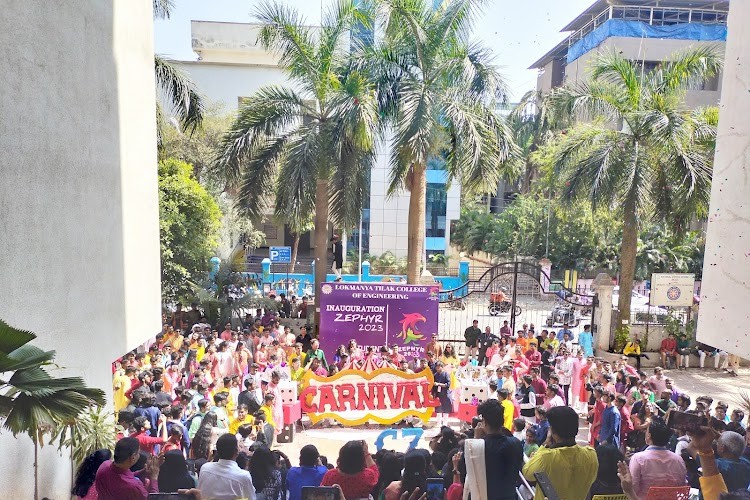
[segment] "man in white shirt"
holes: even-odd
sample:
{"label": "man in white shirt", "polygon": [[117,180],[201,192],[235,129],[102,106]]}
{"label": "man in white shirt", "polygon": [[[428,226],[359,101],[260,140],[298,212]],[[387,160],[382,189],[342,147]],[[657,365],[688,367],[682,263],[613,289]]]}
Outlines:
{"label": "man in white shirt", "polygon": [[238,443],[234,434],[224,434],[218,438],[216,445],[216,451],[219,458],[218,462],[210,462],[202,465],[198,482],[198,488],[201,492],[203,498],[207,500],[234,500],[238,498],[255,500],[256,494],[250,473],[240,468],[235,460],[238,455]]}

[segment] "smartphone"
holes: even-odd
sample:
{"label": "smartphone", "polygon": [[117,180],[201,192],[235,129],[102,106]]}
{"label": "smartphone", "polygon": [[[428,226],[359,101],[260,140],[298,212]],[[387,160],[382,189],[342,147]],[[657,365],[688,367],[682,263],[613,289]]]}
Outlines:
{"label": "smartphone", "polygon": [[560,500],[560,498],[556,492],[553,486],[549,477],[546,472],[541,471],[539,472],[535,472],[534,475],[537,483],[537,487],[541,489],[545,499],[550,500]]}
{"label": "smartphone", "polygon": [[696,433],[700,432],[702,426],[706,426],[708,422],[705,415],[701,414],[688,413],[672,409],[673,410],[668,411],[666,417],[666,424],[668,428],[675,430],[680,430],[686,432]]}
{"label": "smartphone", "polygon": [[426,500],[443,500],[444,496],[444,483],[443,478],[434,477],[432,478],[428,478],[426,482]]}
{"label": "smartphone", "polygon": [[312,487],[306,486],[302,488],[302,493],[301,500],[341,500],[338,488],[332,487]]}
{"label": "smartphone", "polygon": [[171,493],[151,493],[147,496],[149,500],[194,500],[193,496],[189,494]]}

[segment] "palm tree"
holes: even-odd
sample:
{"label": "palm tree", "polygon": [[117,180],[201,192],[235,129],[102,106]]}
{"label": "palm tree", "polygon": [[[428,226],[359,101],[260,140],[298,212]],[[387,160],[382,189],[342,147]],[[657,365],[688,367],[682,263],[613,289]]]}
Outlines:
{"label": "palm tree", "polygon": [[295,87],[266,86],[245,101],[218,151],[215,169],[238,186],[238,205],[245,213],[255,219],[262,219],[270,199],[275,195],[275,216],[282,220],[304,220],[307,215],[314,212],[315,268],[315,292],[327,276],[328,221],[350,228],[359,220],[367,185],[367,173],[374,160],[374,140],[378,119],[375,93],[364,74],[350,65],[351,50],[358,50],[356,39],[349,44],[349,31],[355,23],[370,25],[368,13],[356,7],[354,0],[338,0],[325,14],[319,33],[309,27],[295,10],[278,3],[262,3],[255,12],[262,25],[258,39],[263,47],[278,52],[281,67],[286,71]]}
{"label": "palm tree", "polygon": [[566,124],[562,118],[554,115],[554,111],[544,93],[538,90],[534,90],[526,93],[508,116],[508,124],[512,132],[516,143],[521,150],[524,161],[523,176],[521,180],[520,193],[525,194],[530,192],[532,183],[538,176],[538,169],[533,160],[532,154],[554,137],[556,132],[564,128]]}
{"label": "palm tree", "polygon": [[710,193],[715,125],[705,119],[714,113],[687,110],[684,103],[685,91],[719,72],[722,64],[720,54],[712,48],[699,48],[675,55],[672,59],[647,72],[636,62],[630,61],[615,53],[599,55],[592,64],[591,81],[556,90],[552,96],[554,106],[568,115],[590,121],[582,121],[565,136],[553,160],[564,181],[563,195],[565,199],[588,198],[594,206],[602,204],[622,211],[623,231],[620,253],[619,327],[629,323],[631,294],[635,271],[639,226],[649,220],[663,220],[680,229],[693,217],[704,215],[707,211]]}
{"label": "palm tree", "polygon": [[417,283],[424,254],[427,162],[437,156],[444,156],[448,178],[460,180],[466,194],[495,192],[502,173],[503,162],[514,155],[515,148],[509,131],[496,114],[496,103],[505,96],[505,87],[496,69],[492,64],[490,51],[480,45],[467,43],[473,23],[483,0],[445,0],[434,9],[432,0],[379,0],[378,4],[383,18],[383,39],[373,44],[367,55],[379,92],[379,99],[386,133],[392,134],[391,168],[388,193],[392,195],[404,187],[410,192],[408,227],[408,251],[407,278],[409,283]]}
{"label": "palm tree", "polygon": [[60,427],[72,421],[91,404],[103,405],[105,401],[104,391],[98,389],[88,388],[80,377],[52,378],[44,368],[53,364],[55,351],[45,351],[28,344],[36,338],[34,333],[14,328],[0,319],[0,374],[5,376],[0,381],[0,417],[4,429],[9,430],[14,437],[20,434],[27,434],[34,444],[35,499],[38,499],[38,448],[42,443],[43,436],[54,432]]}
{"label": "palm tree", "polygon": [[[165,125],[164,112],[160,103],[160,97],[166,100],[174,117],[177,121],[182,131],[191,134],[201,125],[205,110],[205,101],[195,85],[172,61],[156,54],[154,58],[157,89],[157,131],[159,144],[161,144],[161,127]],[[172,0],[153,0],[153,7],[154,17],[158,19],[169,18],[174,5]]]}

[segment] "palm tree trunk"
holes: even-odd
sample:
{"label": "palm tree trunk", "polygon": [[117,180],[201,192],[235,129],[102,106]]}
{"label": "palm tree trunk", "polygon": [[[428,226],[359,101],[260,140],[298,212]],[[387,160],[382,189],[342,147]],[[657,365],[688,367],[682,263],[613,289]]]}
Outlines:
{"label": "palm tree trunk", "polygon": [[409,205],[408,224],[408,246],[407,269],[407,282],[411,284],[415,284],[419,282],[420,274],[420,269],[423,258],[426,226],[426,169],[424,164],[417,164],[413,166],[411,178],[411,189]]}
{"label": "palm tree trunk", "polygon": [[37,440],[33,439],[34,449],[34,500],[39,500],[38,483],[38,473],[39,469],[38,456],[38,445]]}
{"label": "palm tree trunk", "polygon": [[290,270],[290,273],[294,273],[295,269],[296,261],[298,253],[298,247],[300,239],[300,234],[295,232],[293,245],[292,250]]}
{"label": "palm tree trunk", "polygon": [[328,248],[328,221],[329,209],[328,186],[328,180],[318,178],[316,185],[315,218],[315,228],[314,232],[315,248],[314,252],[315,262],[315,303],[316,307],[315,320],[315,325],[319,327],[319,315],[320,287],[323,282],[325,282],[328,271],[328,260],[327,256]]}
{"label": "palm tree trunk", "polygon": [[619,315],[617,327],[630,324],[631,297],[635,272],[638,235],[638,227],[635,202],[634,197],[630,196],[624,207],[624,214],[623,234],[620,255],[620,270],[619,293],[618,307]]}

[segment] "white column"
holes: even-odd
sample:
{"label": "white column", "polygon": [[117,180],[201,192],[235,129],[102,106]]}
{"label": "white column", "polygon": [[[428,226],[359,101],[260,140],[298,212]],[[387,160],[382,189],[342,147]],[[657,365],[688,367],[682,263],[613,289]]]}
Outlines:
{"label": "white column", "polygon": [[[111,361],[160,330],[160,294],[152,8],[152,0],[71,0],[52,4],[45,0],[4,0],[0,17],[0,172],[0,280],[3,288],[0,317],[13,325],[38,333],[37,346],[56,350],[60,370],[50,370],[54,376],[82,376],[89,385],[105,389],[111,404]],[[33,498],[33,445],[27,435],[14,439],[5,431],[0,432],[0,489],[6,498]],[[53,446],[44,446],[40,453],[40,497],[69,498],[71,467]]]}
{"label": "white column", "polygon": [[698,340],[746,358],[750,358],[750,343],[742,325],[750,323],[750,205],[748,198],[750,183],[748,172],[750,162],[750,123],[747,118],[750,108],[750,34],[745,25],[750,15],[750,1],[732,1],[730,5],[728,36],[725,55],[717,146],[713,176],[697,336]]}
{"label": "white column", "polygon": [[592,320],[596,328],[594,335],[594,345],[595,349],[605,351],[609,349],[612,324],[612,312],[613,308],[612,299],[614,285],[613,285],[611,277],[604,273],[599,273],[592,283],[592,287],[598,299],[598,304],[595,310],[595,314]]}

